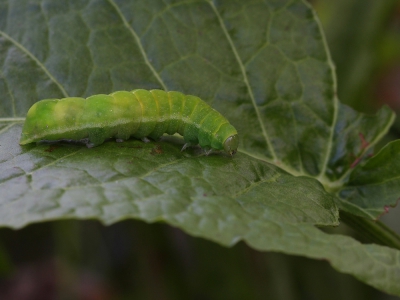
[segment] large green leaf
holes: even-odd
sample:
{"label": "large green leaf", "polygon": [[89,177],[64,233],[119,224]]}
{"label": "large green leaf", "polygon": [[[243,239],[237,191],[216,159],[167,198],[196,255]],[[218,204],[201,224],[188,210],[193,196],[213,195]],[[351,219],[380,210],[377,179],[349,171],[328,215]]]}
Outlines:
{"label": "large green leaf", "polygon": [[[0,127],[0,225],[17,228],[30,223],[66,218],[94,218],[108,224],[127,218],[137,218],[149,222],[164,221],[193,235],[204,237],[225,245],[231,245],[241,240],[260,250],[270,250],[328,260],[336,268],[387,292],[400,295],[400,251],[376,245],[363,245],[346,236],[325,234],[314,226],[338,225],[338,210],[335,203],[344,203],[362,210],[366,206],[357,199],[349,198],[338,201],[334,193],[353,181],[351,172],[386,132],[393,120],[393,113],[384,107],[375,117],[361,114],[340,104],[336,98],[336,85],[333,68],[320,27],[312,10],[302,0],[206,1],[36,1],[1,1],[0,8]],[[18,146],[22,120],[31,104],[42,98],[89,95],[136,88],[158,88],[179,91],[200,96],[223,114],[237,127],[240,137],[239,153],[232,158],[221,154],[204,156],[198,148],[180,152],[182,140],[176,136],[147,144],[132,140],[121,144],[111,141],[90,150],[81,145],[62,143]],[[393,200],[378,201],[372,197],[368,204],[377,215],[379,205],[390,204]],[[379,153],[375,159],[385,159],[385,154]]]}
{"label": "large green leaf", "polygon": [[[0,145],[7,144],[11,145],[7,152],[15,158],[2,164],[2,183],[0,187],[3,196],[0,214],[0,224],[19,227],[33,221],[75,217],[82,218],[98,218],[107,224],[129,217],[140,218],[151,222],[163,220],[186,229],[204,234],[215,230],[214,225],[221,226],[219,241],[225,244],[232,244],[235,240],[234,236],[245,234],[248,220],[272,219],[276,222],[327,225],[337,225],[338,213],[332,197],[326,193],[318,182],[307,177],[296,178],[274,166],[239,153],[233,160],[230,156],[215,155],[207,156],[199,155],[192,151],[180,152],[182,144],[169,142],[145,143],[134,141],[122,143],[109,142],[97,148],[89,149],[80,145],[73,146],[60,144],[32,146],[23,149],[11,140],[20,133],[20,126],[15,125],[5,134],[0,137]],[[202,219],[204,223],[201,227],[198,222]],[[227,218],[226,222],[221,218],[224,214]]]}

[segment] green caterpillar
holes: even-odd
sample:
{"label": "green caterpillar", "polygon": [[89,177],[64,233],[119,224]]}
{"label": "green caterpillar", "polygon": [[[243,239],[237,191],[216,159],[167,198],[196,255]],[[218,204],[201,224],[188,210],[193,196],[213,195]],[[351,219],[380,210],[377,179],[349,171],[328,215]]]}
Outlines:
{"label": "green caterpillar", "polygon": [[183,94],[179,92],[167,92],[160,90],[149,90],[138,89],[130,92],[126,91],[118,91],[109,95],[101,94],[85,98],[72,97],[61,99],[47,99],[37,102],[29,110],[22,131],[20,143],[22,145],[43,140],[55,141],[60,140],[71,140],[86,141],[87,147],[93,147],[102,144],[106,139],[115,137],[119,141],[128,140],[131,136],[146,141],[148,137],[156,140],[166,133],[171,135],[175,133],[182,135],[185,141],[182,151],[188,146],[199,144],[208,154],[213,150],[223,150],[231,155],[236,153],[238,145],[238,137],[236,129],[219,113],[198,97]]}

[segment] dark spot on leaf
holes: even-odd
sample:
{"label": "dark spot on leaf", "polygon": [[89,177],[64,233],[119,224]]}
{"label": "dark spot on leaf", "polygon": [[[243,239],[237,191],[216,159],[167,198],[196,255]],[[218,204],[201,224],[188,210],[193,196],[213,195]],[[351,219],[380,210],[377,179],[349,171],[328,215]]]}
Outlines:
{"label": "dark spot on leaf", "polygon": [[357,157],[359,158],[356,158],[352,164],[351,163],[350,168],[355,168],[353,167],[357,166],[357,164],[361,161],[361,157]]}
{"label": "dark spot on leaf", "polygon": [[400,198],[398,198],[395,204],[387,205],[384,206],[384,210],[380,215],[376,217],[376,220],[378,220],[384,215],[389,213],[391,208],[393,208],[397,207],[397,206],[400,202]]}
{"label": "dark spot on leaf", "polygon": [[58,148],[59,148],[59,146],[53,145],[51,146],[45,150],[43,151],[51,153],[52,152]]}
{"label": "dark spot on leaf", "polygon": [[359,136],[361,140],[362,145],[361,146],[361,150],[363,150],[369,146],[369,144],[366,140],[363,134],[361,133],[359,133]]}
{"label": "dark spot on leaf", "polygon": [[152,147],[151,154],[154,155],[158,155],[163,153],[163,151],[160,145],[156,145],[153,149]]}

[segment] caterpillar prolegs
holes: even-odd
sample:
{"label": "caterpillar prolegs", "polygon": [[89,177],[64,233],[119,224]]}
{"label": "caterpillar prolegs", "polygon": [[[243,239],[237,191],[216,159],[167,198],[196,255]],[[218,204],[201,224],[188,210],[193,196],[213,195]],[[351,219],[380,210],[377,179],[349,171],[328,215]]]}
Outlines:
{"label": "caterpillar prolegs", "polygon": [[231,155],[236,153],[238,145],[238,137],[236,129],[218,112],[198,97],[173,91],[151,90],[136,89],[132,91],[118,91],[109,95],[101,94],[85,98],[72,97],[60,99],[47,99],[37,102],[29,110],[22,131],[20,143],[22,145],[43,140],[55,141],[60,140],[88,140],[87,146],[92,147],[100,145],[108,138],[115,138],[119,141],[126,140],[133,137],[145,140],[147,137],[158,139],[165,133],[172,135],[178,133],[183,136],[186,143],[181,150],[183,150],[188,146],[198,144],[208,152],[214,150],[223,150]]}

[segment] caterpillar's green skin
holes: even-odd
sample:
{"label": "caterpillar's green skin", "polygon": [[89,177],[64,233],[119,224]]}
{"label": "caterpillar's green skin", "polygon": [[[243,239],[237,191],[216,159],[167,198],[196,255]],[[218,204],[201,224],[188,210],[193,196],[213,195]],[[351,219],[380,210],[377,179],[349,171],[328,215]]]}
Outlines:
{"label": "caterpillar's green skin", "polygon": [[109,95],[102,94],[84,98],[73,97],[61,99],[45,99],[34,104],[29,110],[22,131],[20,143],[22,145],[43,140],[79,140],[88,139],[88,146],[96,146],[102,144],[106,139],[114,137],[118,140],[125,140],[131,137],[157,139],[165,133],[170,134],[179,133],[187,143],[184,148],[188,145],[199,145],[206,149],[223,150],[232,155],[236,152],[238,145],[238,138],[236,129],[230,124],[228,120],[198,97],[183,94],[179,92],[167,92],[159,90],[146,90],[138,89],[130,92],[126,91],[115,92]]}

